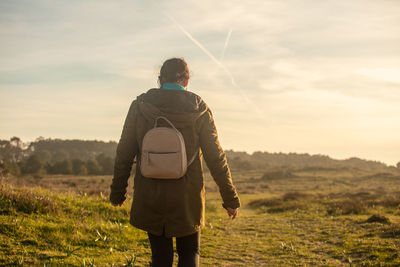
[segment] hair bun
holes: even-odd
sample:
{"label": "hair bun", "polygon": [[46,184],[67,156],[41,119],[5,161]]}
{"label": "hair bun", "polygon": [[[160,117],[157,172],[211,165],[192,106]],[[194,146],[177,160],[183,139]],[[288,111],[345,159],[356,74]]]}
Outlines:
{"label": "hair bun", "polygon": [[184,59],[182,58],[170,58],[164,62],[160,70],[159,81],[161,85],[165,83],[172,83],[181,82],[189,79],[190,78],[188,66]]}

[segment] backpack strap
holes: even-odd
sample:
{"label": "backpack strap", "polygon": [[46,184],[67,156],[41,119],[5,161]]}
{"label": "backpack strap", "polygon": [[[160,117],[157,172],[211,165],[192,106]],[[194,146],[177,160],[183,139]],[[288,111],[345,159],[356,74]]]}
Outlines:
{"label": "backpack strap", "polygon": [[199,150],[199,148],[197,148],[194,154],[187,164],[187,166],[190,166],[194,161],[198,154]]}
{"label": "backpack strap", "polygon": [[179,132],[176,128],[172,123],[172,122],[167,119],[167,118],[163,116],[158,116],[160,117],[156,117],[154,125],[154,127],[155,129],[158,125],[158,121],[159,119],[163,119],[165,121],[175,130]]}

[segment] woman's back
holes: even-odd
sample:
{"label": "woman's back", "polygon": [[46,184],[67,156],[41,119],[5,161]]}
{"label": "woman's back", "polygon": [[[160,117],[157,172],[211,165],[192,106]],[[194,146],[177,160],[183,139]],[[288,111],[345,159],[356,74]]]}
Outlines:
{"label": "woman's back", "polygon": [[[231,175],[224,152],[219,144],[218,136],[211,111],[202,99],[197,95],[182,89],[182,85],[178,83],[162,83],[161,88],[154,88],[139,96],[132,103],[127,115],[122,133],[117,149],[113,182],[111,186],[110,201],[117,206],[125,200],[126,186],[135,156],[139,167],[142,150],[142,143],[144,135],[155,125],[156,118],[160,116],[166,117],[180,131],[183,136],[188,159],[195,155],[194,161],[188,166],[186,174],[178,179],[161,179],[144,177],[137,165],[134,181],[134,190],[130,221],[132,225],[149,233],[149,237],[157,237],[168,238],[172,237],[183,238],[198,234],[200,229],[204,224],[205,192],[203,178],[201,153],[209,169],[220,190],[224,206],[230,215],[236,216],[236,209],[241,205],[235,188],[232,183]],[[187,85],[187,78],[183,84]]]}

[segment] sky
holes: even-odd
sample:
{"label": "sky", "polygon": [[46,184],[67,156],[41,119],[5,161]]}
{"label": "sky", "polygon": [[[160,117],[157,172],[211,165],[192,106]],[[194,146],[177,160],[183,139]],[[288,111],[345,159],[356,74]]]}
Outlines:
{"label": "sky", "polygon": [[324,0],[199,1],[155,0],[104,1],[36,0],[0,0],[0,140],[16,136],[30,142],[40,136],[52,138],[118,141],[128,108],[137,95],[157,86],[158,71],[165,59],[182,56],[188,63],[192,76],[187,89],[201,96],[212,110],[223,148],[250,152],[258,151],[321,154],[340,159],[355,157],[379,161],[392,165],[400,161],[400,2],[396,0]]}

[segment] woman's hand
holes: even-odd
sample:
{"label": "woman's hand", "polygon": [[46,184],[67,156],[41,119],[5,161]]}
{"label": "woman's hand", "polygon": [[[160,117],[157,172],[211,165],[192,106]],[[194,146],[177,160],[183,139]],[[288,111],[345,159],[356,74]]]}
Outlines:
{"label": "woman's hand", "polygon": [[238,209],[234,209],[227,207],[226,209],[229,217],[233,217],[232,218],[233,221],[236,217],[238,213]]}

